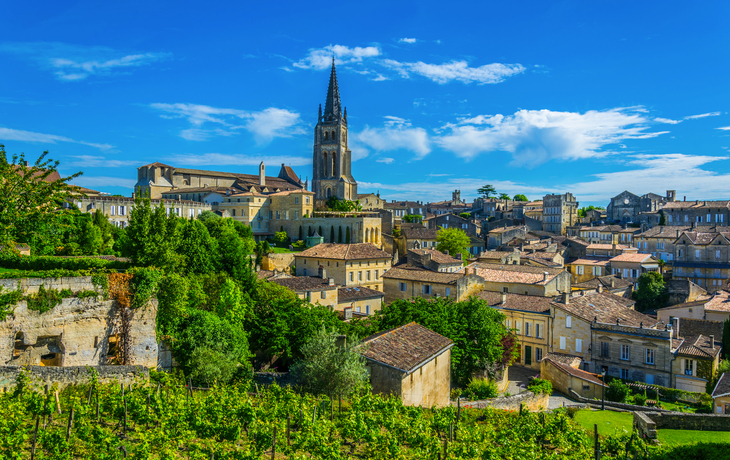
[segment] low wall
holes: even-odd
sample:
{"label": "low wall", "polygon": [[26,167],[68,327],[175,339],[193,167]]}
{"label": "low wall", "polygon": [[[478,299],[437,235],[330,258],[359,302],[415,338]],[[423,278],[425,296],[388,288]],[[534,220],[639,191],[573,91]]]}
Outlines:
{"label": "low wall", "polygon": [[[664,409],[659,409],[647,406],[641,406],[614,402],[605,400],[605,406],[621,409],[628,411],[649,412],[657,412],[668,413],[672,411]],[[579,402],[596,406],[602,405],[602,401],[598,400],[585,398],[577,394],[574,390],[570,389],[570,393],[569,396]]]}
{"label": "low wall", "polygon": [[0,279],[0,287],[2,287],[2,291],[13,291],[18,289],[20,283],[20,290],[26,294],[37,293],[41,285],[46,289],[54,289],[58,290],[69,289],[74,292],[89,290],[96,290],[91,276],[82,276],[78,277],[42,278]]}
{"label": "low wall", "polygon": [[518,410],[522,407],[532,411],[538,411],[548,409],[549,394],[536,394],[530,391],[525,391],[520,394],[508,397],[504,397],[477,401],[466,401],[461,403],[461,407],[475,408],[479,409],[488,408],[513,411]]}
{"label": "low wall", "polygon": [[36,387],[40,389],[46,384],[52,385],[56,383],[61,388],[72,385],[90,382],[93,368],[98,374],[99,382],[116,382],[127,384],[132,383],[139,377],[149,379],[149,370],[142,366],[84,366],[62,367],[28,366],[24,367],[16,366],[1,366],[0,371],[0,388],[9,389],[15,386],[17,378],[21,371],[25,369],[30,372],[30,377]]}
{"label": "low wall", "polygon": [[709,431],[730,431],[730,416],[726,415],[710,414],[702,414],[671,412],[634,412],[634,424],[641,433],[645,434],[648,438],[652,439],[656,438],[656,430],[663,429],[692,430]]}
{"label": "low wall", "polygon": [[291,273],[291,268],[295,262],[295,253],[270,253],[262,258],[261,265],[262,269],[271,271],[276,270],[288,273]]}

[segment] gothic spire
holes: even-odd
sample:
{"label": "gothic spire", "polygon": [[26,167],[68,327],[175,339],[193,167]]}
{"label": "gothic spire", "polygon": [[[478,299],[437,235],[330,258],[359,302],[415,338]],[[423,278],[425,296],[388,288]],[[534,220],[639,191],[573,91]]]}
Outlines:
{"label": "gothic spire", "polygon": [[340,98],[335,67],[335,60],[333,56],[331,72],[327,95],[324,114],[325,121],[339,117],[341,113]]}

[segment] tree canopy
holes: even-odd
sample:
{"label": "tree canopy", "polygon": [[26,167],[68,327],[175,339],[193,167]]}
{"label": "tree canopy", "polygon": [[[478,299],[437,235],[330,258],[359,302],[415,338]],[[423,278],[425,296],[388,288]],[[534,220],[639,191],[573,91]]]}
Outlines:
{"label": "tree canopy", "polygon": [[499,194],[499,199],[502,200],[511,200],[511,198],[509,194],[503,192]]}
{"label": "tree canopy", "polygon": [[448,251],[450,255],[462,254],[463,261],[469,257],[470,238],[463,230],[456,228],[443,228],[438,230],[437,235],[437,250],[443,252]]}
{"label": "tree canopy", "polygon": [[525,202],[529,201],[525,194],[516,194],[513,198],[514,201],[521,201]]}
{"label": "tree canopy", "polygon": [[360,204],[359,200],[354,201],[342,199],[342,200],[334,196],[332,196],[326,201],[326,205],[329,210],[343,212],[348,212],[361,211],[362,207]]}
{"label": "tree canopy", "polygon": [[633,297],[637,301],[636,306],[637,311],[643,311],[657,309],[666,306],[668,299],[668,295],[663,276],[657,272],[648,272],[639,276],[638,281],[638,288]]}
{"label": "tree canopy", "polygon": [[423,216],[422,215],[412,214],[408,214],[402,217],[402,221],[408,223],[418,223],[422,222],[423,218]]}
{"label": "tree canopy", "polygon": [[488,199],[491,195],[496,195],[496,189],[490,184],[486,184],[478,189],[477,191],[481,197]]}

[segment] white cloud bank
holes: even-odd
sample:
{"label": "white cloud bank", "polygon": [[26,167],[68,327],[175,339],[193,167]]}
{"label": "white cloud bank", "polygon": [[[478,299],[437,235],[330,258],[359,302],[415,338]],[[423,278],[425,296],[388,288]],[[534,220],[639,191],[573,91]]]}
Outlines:
{"label": "white cloud bank", "polygon": [[17,141],[39,143],[57,144],[59,142],[64,142],[80,144],[89,146],[104,150],[108,150],[114,147],[109,144],[103,144],[79,141],[63,136],[26,131],[0,127],[0,140],[7,141]]}
{"label": "white cloud bank", "polygon": [[399,38],[399,43],[403,43],[412,44],[417,42],[417,39],[413,38],[401,38],[400,40]]}
{"label": "white cloud bank", "polygon": [[[161,117],[170,119],[179,118],[186,118],[194,127],[181,130],[180,136],[188,140],[201,141],[217,136],[229,136],[237,134],[241,129],[252,133],[257,143],[264,144],[278,137],[289,137],[303,132],[301,128],[297,126],[300,121],[300,114],[289,110],[272,107],[259,111],[247,111],[238,109],[218,108],[204,105],[185,103],[152,103],[149,107],[162,112]],[[207,128],[202,127],[207,123],[217,125],[216,127]]]}
{"label": "white cloud bank", "polygon": [[354,142],[352,149],[354,161],[364,158],[369,154],[368,148],[377,152],[403,150],[414,152],[417,158],[422,158],[431,152],[431,142],[425,128],[413,127],[410,121],[397,117],[387,116],[383,127],[372,128],[367,126],[360,132],[350,134],[350,140]]}
{"label": "white cloud bank", "polygon": [[312,157],[277,156],[243,155],[237,154],[206,153],[204,154],[184,154],[172,155],[164,160],[173,164],[195,166],[218,165],[245,166],[258,166],[262,160],[269,167],[278,168],[282,163],[293,167],[310,165],[312,162]]}
{"label": "white cloud bank", "polygon": [[716,112],[712,112],[695,115],[685,116],[680,120],[676,120],[659,117],[653,119],[653,121],[660,123],[671,124],[678,124],[684,121],[688,120],[705,118],[710,117],[717,116],[721,115],[721,112],[717,111]]}
{"label": "white cloud bank", "polygon": [[329,69],[332,63],[332,59],[334,56],[337,65],[343,64],[360,63],[365,59],[379,56],[381,52],[379,48],[374,46],[362,47],[355,47],[351,48],[343,45],[329,45],[322,48],[316,49],[310,49],[306,57],[293,64],[294,67],[303,68],[312,68],[318,70]]}

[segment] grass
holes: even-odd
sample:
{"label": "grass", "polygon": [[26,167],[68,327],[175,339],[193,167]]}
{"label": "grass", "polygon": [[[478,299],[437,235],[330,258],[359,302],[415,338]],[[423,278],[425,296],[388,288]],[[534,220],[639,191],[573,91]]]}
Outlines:
{"label": "grass", "polygon": [[676,445],[691,444],[700,442],[721,443],[730,443],[730,432],[708,431],[680,430],[662,429],[657,431],[657,435],[660,442],[664,445]]}
{"label": "grass", "polygon": [[606,436],[619,433],[623,430],[631,432],[633,425],[633,415],[629,413],[611,411],[587,410],[581,410],[575,414],[575,421],[592,434],[594,429],[594,424],[598,424],[598,431],[600,436]]}
{"label": "grass", "polygon": [[679,403],[681,404],[660,401],[662,408],[673,411],[688,412],[692,413],[696,412],[697,408],[685,404]]}
{"label": "grass", "polygon": [[289,248],[272,247],[271,250],[271,252],[276,253],[289,253],[300,252],[303,250],[301,249],[294,249],[293,251],[288,249]]}

